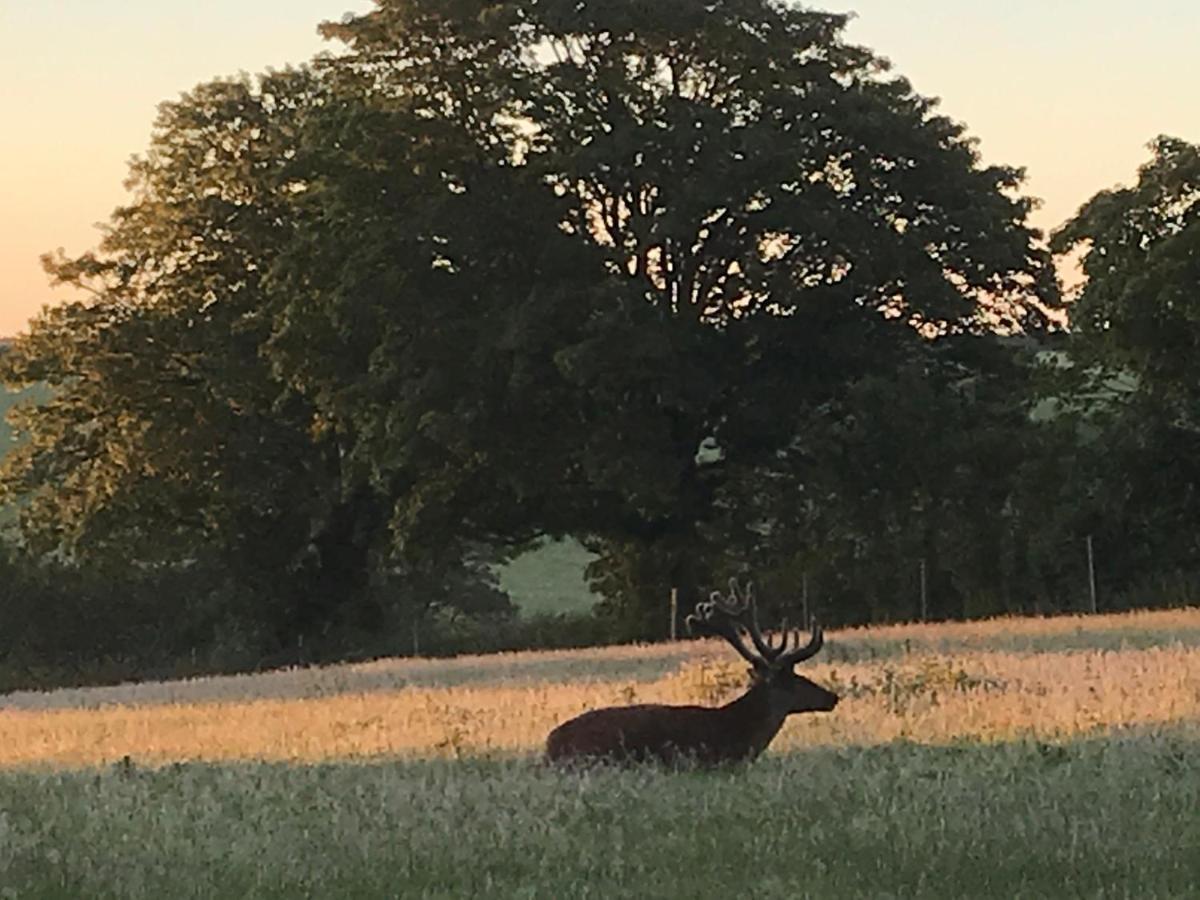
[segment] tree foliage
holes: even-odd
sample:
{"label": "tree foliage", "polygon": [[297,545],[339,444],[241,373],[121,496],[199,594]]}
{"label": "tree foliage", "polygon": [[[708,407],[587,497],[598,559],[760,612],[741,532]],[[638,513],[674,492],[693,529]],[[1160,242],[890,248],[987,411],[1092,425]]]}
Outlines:
{"label": "tree foliage", "polygon": [[[730,2],[666,10],[635,3],[577,4],[530,2],[487,4],[487,15],[467,17],[463,4],[383,3],[373,13],[326,30],[349,43],[355,64],[403,106],[466,123],[477,144],[482,133],[498,167],[517,166],[561,200],[526,237],[545,241],[543,257],[568,258],[579,280],[549,293],[542,277],[528,315],[550,332],[515,333],[516,341],[538,340],[532,356],[554,355],[537,382],[556,432],[570,438],[538,461],[552,481],[561,528],[587,537],[605,558],[592,571],[606,595],[643,606],[671,583],[690,588],[717,565],[696,560],[722,554],[731,536],[713,526],[741,473],[759,472],[796,440],[798,426],[864,376],[885,377],[936,339],[1041,325],[1039,296],[1052,303],[1047,258],[1024,223],[1030,202],[1015,194],[1020,172],[981,165],[967,135],[868,51],[843,42],[844,18],[759,2]],[[456,89],[466,67],[505,89],[476,105]]]}
{"label": "tree foliage", "polygon": [[29,440],[6,458],[2,477],[6,493],[26,498],[22,531],[30,547],[88,561],[182,564],[215,556],[234,578],[257,584],[270,598],[283,599],[287,590],[266,590],[294,571],[329,505],[331,453],[312,437],[313,408],[301,395],[285,392],[261,350],[273,327],[262,289],[264,273],[290,237],[288,186],[282,171],[292,150],[290,138],[321,89],[305,71],[267,75],[255,85],[246,79],[210,83],[161,108],[150,149],[130,166],[131,203],[115,212],[98,250],[73,259],[60,255],[44,259],[55,281],[84,289],[90,298],[49,309],[17,343],[5,361],[5,374],[12,381],[48,383],[54,398],[28,410],[20,423]]}
{"label": "tree foliage", "polygon": [[[691,592],[719,572],[771,553],[780,567],[817,547],[957,534],[983,489],[974,483],[984,459],[1011,460],[1011,441],[973,434],[985,408],[960,400],[963,383],[992,379],[997,334],[1040,329],[1056,297],[1049,257],[1028,225],[1019,169],[983,165],[969,135],[873,54],[844,40],[845,18],[764,0],[653,4],[632,0],[380,0],[372,12],[323,27],[344,49],[297,70],[204,85],[161,111],[149,152],[131,168],[132,203],[117,212],[97,252],[47,261],[56,280],[90,289],[94,297],[46,312],[2,364],[10,381],[52,383],[55,400],[25,415],[29,443],[5,462],[0,481],[8,495],[27,498],[23,533],[37,549],[157,565],[208,561],[258,589],[281,641],[348,617],[368,629],[382,628],[402,595],[414,609],[455,578],[487,582],[486,565],[540,534],[576,535],[601,552],[592,578],[633,631],[651,633],[652,608],[670,584]],[[937,438],[947,420],[960,423],[954,441]]]}
{"label": "tree foliage", "polygon": [[1200,340],[1200,147],[1164,136],[1151,143],[1152,159],[1141,168],[1135,186],[1101,191],[1052,237],[1056,253],[1079,253],[1086,280],[1071,307],[1073,333],[1067,347],[1071,365],[1061,370],[1058,385],[1062,402],[1077,415],[1091,452],[1094,480],[1088,489],[1098,522],[1108,529],[1124,582],[1178,572],[1195,573],[1200,547],[1190,526],[1198,511],[1200,476],[1200,383],[1195,350]]}
{"label": "tree foliage", "polygon": [[1154,157],[1141,168],[1136,186],[1099,192],[1053,236],[1053,248],[1059,253],[1082,251],[1081,266],[1087,281],[1072,306],[1072,324],[1079,337],[1072,350],[1083,364],[1102,364],[1091,369],[1095,377],[1106,380],[1121,372],[1134,376],[1139,393],[1174,411],[1181,427],[1197,430],[1197,384],[1192,374],[1193,352],[1200,329],[1200,308],[1196,301],[1196,287],[1200,282],[1200,148],[1174,138],[1160,137],[1150,146]]}

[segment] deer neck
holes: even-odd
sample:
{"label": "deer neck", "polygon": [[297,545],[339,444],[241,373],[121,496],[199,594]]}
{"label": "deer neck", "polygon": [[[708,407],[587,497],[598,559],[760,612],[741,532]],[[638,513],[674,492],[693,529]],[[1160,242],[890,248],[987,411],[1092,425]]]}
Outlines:
{"label": "deer neck", "polygon": [[749,758],[755,758],[764,750],[781,728],[788,714],[772,704],[768,685],[764,682],[757,682],[741,696],[720,708],[727,730],[736,734],[748,745]]}

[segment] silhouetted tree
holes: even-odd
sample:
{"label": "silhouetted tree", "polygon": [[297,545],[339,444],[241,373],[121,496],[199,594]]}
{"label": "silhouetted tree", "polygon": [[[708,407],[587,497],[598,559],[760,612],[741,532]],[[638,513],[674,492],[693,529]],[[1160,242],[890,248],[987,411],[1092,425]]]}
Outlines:
{"label": "silhouetted tree", "polygon": [[[372,12],[323,28],[346,48],[304,69],[206,85],[162,109],[150,151],[132,167],[132,204],[116,213],[98,252],[47,262],[57,280],[91,288],[95,298],[45,313],[2,364],[10,381],[52,383],[54,401],[25,415],[30,441],[0,473],[6,494],[23,498],[25,538],[37,549],[166,565],[211,558],[257,589],[280,642],[351,620],[370,630],[389,621],[388,585],[470,576],[480,546],[502,555],[541,533],[578,535],[601,553],[591,575],[631,633],[659,633],[664,587],[682,587],[685,601],[717,571],[751,555],[771,522],[752,514],[766,491],[794,498],[838,472],[821,448],[850,446],[862,404],[879,410],[870,426],[918,448],[938,418],[906,423],[888,383],[952,412],[965,349],[997,332],[1039,328],[1055,299],[1052,267],[1027,222],[1019,170],[982,166],[971,138],[868,50],[845,43],[845,18],[763,0],[657,5],[629,0],[380,0]],[[874,528],[859,490],[868,483],[888,492],[881,534],[926,540],[901,528],[900,509],[920,498],[930,535],[948,529],[945,510],[964,506],[953,458],[973,443],[939,443],[890,474],[844,468],[821,513]]]}

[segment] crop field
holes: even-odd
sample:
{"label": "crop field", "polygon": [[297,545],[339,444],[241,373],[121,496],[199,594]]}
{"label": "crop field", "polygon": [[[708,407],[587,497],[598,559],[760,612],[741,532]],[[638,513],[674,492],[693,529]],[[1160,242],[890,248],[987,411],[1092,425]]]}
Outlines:
{"label": "crop field", "polygon": [[539,762],[540,745],[552,725],[587,708],[622,702],[721,702],[740,690],[744,668],[729,648],[712,641],[445,660],[398,660],[182,682],[0,696],[0,900],[21,897],[1187,897],[1200,886],[1200,609],[1111,616],[878,628],[829,633],[825,650],[802,671],[844,697],[834,713],[794,717],[762,759],[749,766],[678,772],[649,767],[562,773]]}

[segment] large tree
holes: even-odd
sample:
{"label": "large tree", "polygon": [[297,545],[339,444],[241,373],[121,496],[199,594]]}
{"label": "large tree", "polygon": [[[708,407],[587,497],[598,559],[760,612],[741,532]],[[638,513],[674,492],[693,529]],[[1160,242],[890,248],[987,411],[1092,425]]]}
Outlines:
{"label": "large tree", "polygon": [[279,377],[263,350],[275,327],[263,285],[275,257],[295,240],[294,201],[297,186],[288,172],[306,116],[327,102],[327,89],[312,71],[288,71],[262,77],[209,83],[160,108],[149,151],[133,161],[129,178],[130,202],[115,212],[98,249],[76,258],[49,255],[44,262],[54,281],[80,289],[86,297],[46,311],[4,358],[4,375],[15,384],[46,383],[53,388],[51,399],[18,414],[28,440],[5,459],[0,481],[7,496],[21,498],[23,539],[35,552],[55,551],[87,565],[213,565],[260,597],[261,608],[242,612],[274,630],[282,643],[328,625],[331,607],[351,607],[367,583],[368,555],[386,513],[372,496],[346,488],[341,476],[342,454],[311,401]]}
{"label": "large tree", "polygon": [[930,346],[1038,326],[1053,295],[1051,268],[1026,220],[1019,170],[983,166],[970,137],[870,52],[843,40],[844,18],[763,0],[647,4],[636,0],[381,0],[374,11],[324,28],[346,48],[302,71],[204,87],[164,110],[151,152],[134,169],[135,202],[117,214],[99,253],[50,263],[60,280],[94,286],[96,299],[46,314],[12,354],[9,377],[54,382],[56,403],[29,416],[32,443],[5,470],[8,490],[33,498],[25,526],[43,545],[181,559],[214,546],[269,586],[280,571],[320,586],[284,613],[316,625],[378,580],[400,574],[415,584],[541,533],[577,534],[603,551],[596,578],[633,603],[673,583],[688,590],[720,568],[722,554],[745,558],[758,525],[729,534],[721,526],[759,472],[781,477],[779,491],[796,490],[807,477],[787,460],[821,438],[804,432],[814,421],[831,428],[864,380],[941,365]]}
{"label": "large tree", "polygon": [[[514,431],[546,441],[536,463],[552,498],[538,524],[583,535],[613,558],[593,571],[612,593],[658,592],[711,574],[713,554],[729,537],[709,528],[736,472],[760,470],[797,439],[797,427],[859,377],[890,372],[940,338],[1039,327],[1043,302],[1054,302],[1051,269],[1030,228],[1018,170],[982,166],[970,137],[870,52],[843,41],[844,18],[758,0],[662,6],[633,2],[418,3],[384,1],[368,15],[325,29],[350,46],[346,64],[369,76],[374,90],[405,110],[469,133],[476,147],[469,176],[453,156],[442,173],[463,196],[495,190],[479,166],[546,194],[520,230],[539,253],[533,282],[485,281],[476,298],[517,326],[502,330],[523,371],[537,371],[538,406],[515,402]],[[466,436],[477,460],[505,445],[508,436],[478,428]],[[473,255],[443,232],[438,244],[456,269]],[[494,383],[494,368],[462,372],[476,384]],[[366,405],[397,396],[394,390],[365,392]]]}
{"label": "large tree", "polygon": [[161,108],[149,152],[134,160],[129,178],[130,204],[115,211],[98,250],[76,258],[49,255],[43,262],[55,281],[81,289],[85,298],[45,310],[4,359],[6,378],[17,383],[44,382],[54,389],[50,400],[27,409],[21,423],[29,440],[4,461],[5,490],[26,498],[25,535],[31,546],[83,555],[106,552],[153,559],[193,554],[196,536],[219,537],[254,554],[266,551],[253,537],[274,531],[277,503],[256,501],[289,479],[299,500],[313,464],[305,434],[311,415],[300,398],[276,408],[276,383],[258,350],[271,326],[262,311],[261,277],[271,258],[287,240],[286,194],[277,176],[286,156],[284,109],[307,103],[314,87],[301,72],[268,77],[257,90],[244,80],[208,84]]}

